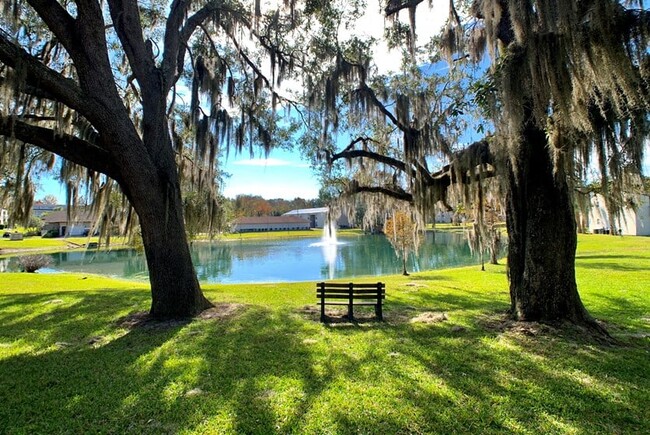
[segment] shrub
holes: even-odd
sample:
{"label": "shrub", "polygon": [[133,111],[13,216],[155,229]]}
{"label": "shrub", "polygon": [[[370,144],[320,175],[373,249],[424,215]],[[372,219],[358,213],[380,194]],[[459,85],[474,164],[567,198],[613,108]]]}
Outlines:
{"label": "shrub", "polygon": [[42,238],[55,238],[59,237],[59,234],[57,230],[49,230],[44,234],[43,233]]}
{"label": "shrub", "polygon": [[32,255],[22,256],[18,258],[18,264],[23,272],[33,273],[37,270],[41,268],[49,266],[51,263],[51,257],[47,255],[38,254],[36,255]]}

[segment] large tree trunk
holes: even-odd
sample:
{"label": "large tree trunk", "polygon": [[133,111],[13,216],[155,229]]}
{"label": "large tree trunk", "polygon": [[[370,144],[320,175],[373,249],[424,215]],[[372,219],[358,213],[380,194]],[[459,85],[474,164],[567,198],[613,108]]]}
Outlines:
{"label": "large tree trunk", "polygon": [[[184,221],[179,178],[168,131],[167,118],[165,112],[165,99],[161,94],[143,102],[144,113],[143,122],[143,139],[149,158],[142,158],[136,168],[139,174],[131,174],[128,189],[131,193],[130,198],[139,217],[150,279],[152,296],[150,315],[155,318],[175,318],[192,317],[212,305],[202,294],[193,265],[187,240]],[[140,176],[146,174],[144,181]]]}
{"label": "large tree trunk", "polygon": [[575,253],[577,242],[576,227],[572,204],[565,175],[560,164],[555,169],[548,149],[545,133],[529,121],[525,129],[519,149],[508,165],[507,223],[509,242],[508,258],[511,302],[511,314],[516,320],[533,321],[569,320],[575,323],[595,325],[582,303],[578,294],[575,276]]}
{"label": "large tree trunk", "polygon": [[155,318],[181,318],[194,316],[210,306],[210,302],[202,294],[192,262],[183,222],[181,200],[179,190],[167,185],[168,192],[158,190],[156,198],[140,204],[133,204],[139,216],[151,286],[152,301],[150,315]]}

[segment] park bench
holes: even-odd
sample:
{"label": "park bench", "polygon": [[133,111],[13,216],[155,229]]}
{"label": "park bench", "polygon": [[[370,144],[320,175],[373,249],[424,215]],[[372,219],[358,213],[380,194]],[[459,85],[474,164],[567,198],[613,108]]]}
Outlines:
{"label": "park bench", "polygon": [[351,321],[354,320],[353,306],[374,306],[376,316],[378,320],[383,320],[382,307],[383,300],[385,299],[385,284],[380,282],[371,284],[339,283],[331,283],[319,282],[316,289],[317,296],[320,300],[319,304],[321,310],[320,321],[325,322],[327,317],[325,314],[325,305],[339,305],[348,307],[347,319]]}

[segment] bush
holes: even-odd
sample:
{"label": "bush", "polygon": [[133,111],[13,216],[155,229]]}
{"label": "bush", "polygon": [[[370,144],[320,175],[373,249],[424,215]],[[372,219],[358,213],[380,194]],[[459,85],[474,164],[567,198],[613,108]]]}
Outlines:
{"label": "bush", "polygon": [[44,234],[43,233],[42,238],[55,238],[59,237],[59,234],[57,230],[49,230]]}
{"label": "bush", "polygon": [[41,268],[46,267],[50,265],[52,260],[50,256],[41,254],[34,255],[22,256],[18,258],[18,264],[20,268],[23,272],[33,273],[37,270]]}

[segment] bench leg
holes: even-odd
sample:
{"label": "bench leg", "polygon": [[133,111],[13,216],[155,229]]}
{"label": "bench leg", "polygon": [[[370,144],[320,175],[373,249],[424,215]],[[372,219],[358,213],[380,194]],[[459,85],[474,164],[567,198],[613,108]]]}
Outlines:
{"label": "bench leg", "polygon": [[321,300],[320,321],[324,323],[325,321],[325,308],[324,299]]}
{"label": "bench leg", "polygon": [[378,320],[383,321],[383,320],[382,304],[380,300],[375,306],[375,313]]}

